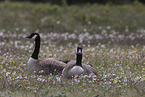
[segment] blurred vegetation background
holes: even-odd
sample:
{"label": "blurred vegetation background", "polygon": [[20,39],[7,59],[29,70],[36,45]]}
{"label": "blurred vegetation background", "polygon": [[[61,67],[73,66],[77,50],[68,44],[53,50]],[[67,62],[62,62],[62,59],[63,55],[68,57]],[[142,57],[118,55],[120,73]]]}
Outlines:
{"label": "blurred vegetation background", "polygon": [[[144,42],[145,38],[144,39],[145,33],[145,6],[143,2],[143,0],[108,0],[77,0],[79,1],[73,0],[40,0],[42,1],[36,0],[20,0],[6,0],[2,0],[4,1],[0,3],[0,29],[1,31],[5,31],[5,33],[8,33],[9,31],[18,33],[27,32],[32,32],[37,31],[45,34],[48,33],[53,33],[62,34],[66,33],[78,35],[82,33],[86,33],[90,35],[98,34],[103,36],[103,41],[98,39],[99,40],[91,40],[90,44],[95,45],[97,44],[95,43],[108,43],[111,39],[113,44],[121,45],[120,44],[126,45],[145,44]],[[118,38],[112,40],[112,34],[114,37],[114,35],[119,37],[124,36],[128,38],[117,41]],[[131,39],[127,37],[132,37],[135,36],[135,38],[130,40]],[[58,40],[60,44],[60,41],[62,44],[62,41]],[[137,38],[136,36],[140,36]],[[98,42],[93,42],[96,41]]]}
{"label": "blurred vegetation background", "polygon": [[0,0],[3,1],[20,1],[25,2],[23,1],[37,2],[46,2],[44,3],[48,2],[54,4],[60,4],[58,5],[64,4],[68,4],[69,5],[74,4],[78,4],[91,3],[91,4],[94,3],[105,4],[109,3],[116,4],[130,4],[134,2],[134,1],[138,1],[142,3],[145,3],[145,1],[143,0]]}
{"label": "blurred vegetation background", "polygon": [[[131,32],[137,32],[137,30],[144,29],[145,22],[145,7],[143,3],[140,3],[144,1],[142,0],[90,0],[77,0],[79,1],[73,0],[30,0],[30,1],[37,2],[39,3],[24,2],[26,3],[20,2],[18,2],[19,1],[29,1],[29,0],[3,0],[4,1],[0,3],[0,29],[8,29],[12,31],[13,29],[18,28],[22,29],[25,28],[29,31],[33,31],[37,29],[38,29],[42,32],[69,32],[71,33],[75,31],[80,32],[84,31],[84,29],[88,29],[86,30],[91,34],[98,32],[97,33],[101,32],[102,30],[103,29],[109,26],[113,29],[119,31],[120,33],[124,33],[125,29],[128,29],[130,33]],[[46,3],[40,3],[40,1],[43,2],[48,2]],[[12,2],[11,1],[18,1],[17,2]],[[73,5],[74,3],[78,3],[75,5]],[[116,5],[118,4],[124,4],[122,5]],[[71,5],[67,5],[69,4],[73,4]],[[100,32],[100,28],[102,28],[101,30]],[[97,4],[100,3],[102,4]]]}

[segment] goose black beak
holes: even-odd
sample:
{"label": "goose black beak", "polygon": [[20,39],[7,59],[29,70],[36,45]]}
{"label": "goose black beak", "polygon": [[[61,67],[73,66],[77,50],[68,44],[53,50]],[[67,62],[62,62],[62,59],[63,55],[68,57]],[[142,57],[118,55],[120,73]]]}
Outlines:
{"label": "goose black beak", "polygon": [[28,38],[32,38],[29,36],[25,37]]}

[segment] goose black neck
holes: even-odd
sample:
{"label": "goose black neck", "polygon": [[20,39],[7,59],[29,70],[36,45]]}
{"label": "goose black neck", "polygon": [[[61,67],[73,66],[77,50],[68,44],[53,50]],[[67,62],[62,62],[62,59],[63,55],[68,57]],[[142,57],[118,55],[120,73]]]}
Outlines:
{"label": "goose black neck", "polygon": [[35,47],[34,52],[33,52],[31,57],[35,59],[38,59],[39,49],[40,51],[40,36],[38,34],[37,37],[35,39]]}
{"label": "goose black neck", "polygon": [[76,57],[76,65],[81,66],[82,66],[82,54],[78,53]]}

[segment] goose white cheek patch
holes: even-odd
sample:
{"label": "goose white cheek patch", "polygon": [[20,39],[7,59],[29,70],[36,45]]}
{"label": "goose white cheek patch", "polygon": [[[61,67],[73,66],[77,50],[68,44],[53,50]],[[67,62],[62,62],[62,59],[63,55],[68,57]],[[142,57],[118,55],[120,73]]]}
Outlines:
{"label": "goose white cheek patch", "polygon": [[35,35],[31,38],[34,39],[38,36],[36,35]]}
{"label": "goose white cheek patch", "polygon": [[82,53],[82,50],[80,48],[78,52],[76,51],[78,53]]}
{"label": "goose white cheek patch", "polygon": [[79,49],[79,53],[82,53],[81,49]]}

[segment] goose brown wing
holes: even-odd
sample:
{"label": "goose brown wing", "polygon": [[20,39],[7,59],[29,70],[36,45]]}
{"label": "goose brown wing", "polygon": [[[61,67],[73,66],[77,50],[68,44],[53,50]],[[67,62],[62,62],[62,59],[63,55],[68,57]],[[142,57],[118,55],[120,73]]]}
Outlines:
{"label": "goose brown wing", "polygon": [[66,70],[68,70],[72,68],[72,67],[76,65],[76,61],[74,60],[70,60],[72,61],[69,61],[65,67]]}
{"label": "goose brown wing", "polygon": [[94,68],[89,65],[85,64],[82,64],[83,68],[85,71],[84,72],[85,74],[94,73],[96,76],[98,73]]}
{"label": "goose brown wing", "polygon": [[76,65],[76,60],[71,60],[66,64],[69,65]]}
{"label": "goose brown wing", "polygon": [[72,60],[69,60],[57,59],[59,61],[66,63],[66,64],[70,62]]}
{"label": "goose brown wing", "polygon": [[[93,73],[97,75],[99,73],[90,65],[89,65],[82,63],[82,66],[84,70],[84,74],[88,74]],[[76,65],[76,60],[72,60],[68,62],[66,68],[71,67],[75,65]]]}
{"label": "goose brown wing", "polygon": [[57,60],[67,64],[67,63],[71,61],[71,60],[64,59],[52,58],[48,58],[52,60]]}
{"label": "goose brown wing", "polygon": [[45,73],[46,71],[46,74],[52,73],[53,74],[61,74],[61,73],[63,69],[66,65],[66,64],[60,61],[56,60],[55,60],[52,58],[48,58],[46,59],[41,59],[40,58],[39,63],[44,71]]}

